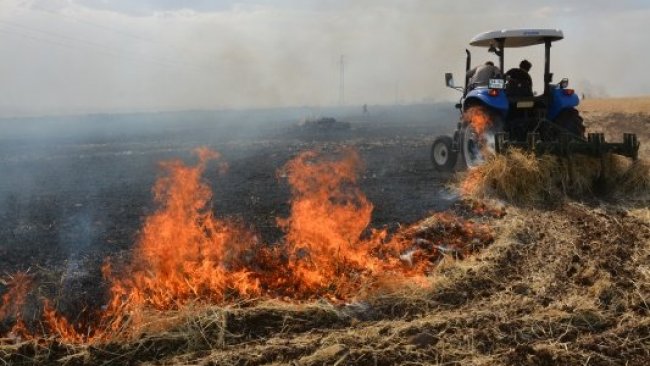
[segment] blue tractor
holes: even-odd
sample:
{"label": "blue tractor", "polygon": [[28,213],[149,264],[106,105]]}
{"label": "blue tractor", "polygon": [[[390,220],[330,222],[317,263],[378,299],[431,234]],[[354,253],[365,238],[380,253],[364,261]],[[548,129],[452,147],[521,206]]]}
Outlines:
{"label": "blue tractor", "polygon": [[[602,156],[608,152],[637,159],[639,146],[636,135],[624,133],[622,143],[607,143],[602,133],[590,133],[586,135],[581,116],[577,110],[579,99],[574,90],[568,87],[568,79],[563,79],[558,83],[553,83],[553,75],[550,69],[550,50],[553,42],[563,39],[563,31],[552,29],[517,29],[493,31],[479,34],[470,41],[470,45],[488,48],[488,52],[498,55],[498,75],[481,84],[472,83],[470,77],[466,74],[464,86],[455,86],[452,73],[445,74],[446,86],[462,92],[462,98],[456,106],[460,112],[460,118],[453,136],[440,136],[434,142],[431,149],[431,157],[434,167],[440,171],[450,171],[475,167],[483,163],[488,154],[501,153],[512,147],[522,148],[540,154],[552,154],[563,156],[574,154],[584,154],[594,156]],[[544,44],[545,52],[543,94],[537,95],[532,89],[532,85],[525,85],[507,76],[504,67],[504,52],[506,48],[525,47]],[[489,121],[487,126],[476,126],[476,115]],[[466,72],[470,71],[471,53],[466,49]]]}

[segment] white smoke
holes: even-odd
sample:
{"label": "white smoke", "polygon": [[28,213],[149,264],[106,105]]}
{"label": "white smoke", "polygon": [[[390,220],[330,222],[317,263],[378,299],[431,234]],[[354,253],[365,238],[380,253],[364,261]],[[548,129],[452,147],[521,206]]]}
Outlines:
{"label": "white smoke", "polygon": [[[473,1],[438,2],[409,0],[399,1],[297,1],[180,1],[148,2],[84,0],[5,0],[0,5],[0,70],[3,86],[0,90],[0,115],[195,109],[321,105],[337,104],[339,97],[339,58],[345,54],[345,100],[347,104],[415,102],[457,98],[455,93],[443,87],[443,73],[452,70],[460,81],[464,66],[464,51],[471,36],[484,30],[519,27],[543,27],[562,28],[567,38],[553,47],[553,66],[557,81],[564,76],[576,80],[598,79],[597,84],[608,85],[610,95],[649,93],[650,74],[643,73],[650,36],[643,26],[650,15],[647,6],[631,1],[598,1],[598,7],[591,1],[550,1],[541,6],[532,1],[477,2]],[[541,84],[542,48],[508,53],[507,66],[515,66],[522,57],[532,61],[535,83]],[[474,49],[474,64],[491,57],[482,49]]]}

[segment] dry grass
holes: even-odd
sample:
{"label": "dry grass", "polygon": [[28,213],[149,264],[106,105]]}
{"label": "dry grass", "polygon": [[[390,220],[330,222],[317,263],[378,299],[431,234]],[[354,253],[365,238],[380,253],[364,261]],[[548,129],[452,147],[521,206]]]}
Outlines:
{"label": "dry grass", "polygon": [[621,194],[634,195],[641,195],[650,193],[650,162],[647,160],[638,160],[629,165],[629,166],[623,173],[620,178],[618,184],[618,190]]}
{"label": "dry grass", "polygon": [[518,203],[531,203],[548,200],[554,192],[553,157],[545,156],[540,159],[519,150],[512,150],[506,155],[494,155],[484,164],[469,171],[461,183],[461,191],[464,195],[482,198],[494,196]]}
{"label": "dry grass", "polygon": [[580,108],[581,114],[585,119],[584,123],[587,128],[588,132],[603,132],[608,141],[621,141],[623,133],[635,133],[641,143],[640,152],[640,156],[650,160],[650,97],[640,97],[638,98],[625,98],[599,99],[587,100],[581,103]]}
{"label": "dry grass", "polygon": [[507,154],[492,156],[484,165],[474,168],[461,177],[460,190],[466,196],[477,198],[493,197],[503,199],[513,203],[525,205],[556,202],[567,195],[576,198],[589,198],[596,195],[621,198],[628,197],[641,199],[650,197],[650,163],[645,160],[632,161],[622,157],[611,155],[601,158],[577,155],[567,159],[548,155],[539,156],[512,148]]}
{"label": "dry grass", "polygon": [[[630,215],[638,219],[643,221],[645,224],[650,225],[650,208],[644,207],[642,208],[633,208],[628,211]],[[650,271],[649,274],[650,276]]]}
{"label": "dry grass", "polygon": [[493,223],[499,232],[498,240],[484,251],[466,261],[449,260],[431,275],[433,287],[427,290],[408,288],[396,293],[379,295],[353,304],[335,306],[324,302],[302,305],[273,302],[250,307],[210,308],[190,312],[167,331],[144,334],[131,341],[88,346],[72,346],[53,343],[37,345],[27,344],[0,349],[6,362],[16,363],[93,364],[312,365],[392,365],[396,364],[541,365],[608,365],[612,364],[645,365],[650,353],[650,240],[650,225],[618,210],[594,209],[570,202],[556,211],[510,208],[507,217]]}
{"label": "dry grass", "polygon": [[634,97],[630,98],[618,98],[596,99],[589,99],[582,101],[579,108],[584,113],[641,113],[650,114],[650,97]]}

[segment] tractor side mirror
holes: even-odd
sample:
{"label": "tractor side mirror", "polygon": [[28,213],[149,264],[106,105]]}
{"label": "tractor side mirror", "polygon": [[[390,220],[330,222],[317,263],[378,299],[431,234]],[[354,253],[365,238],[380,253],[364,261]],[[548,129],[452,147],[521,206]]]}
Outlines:
{"label": "tractor side mirror", "polygon": [[568,87],[569,82],[568,78],[563,78],[560,82],[559,84],[560,88],[565,89]]}
{"label": "tractor side mirror", "polygon": [[451,88],[455,88],[453,77],[453,74],[451,73],[445,73],[445,82],[447,87]]}

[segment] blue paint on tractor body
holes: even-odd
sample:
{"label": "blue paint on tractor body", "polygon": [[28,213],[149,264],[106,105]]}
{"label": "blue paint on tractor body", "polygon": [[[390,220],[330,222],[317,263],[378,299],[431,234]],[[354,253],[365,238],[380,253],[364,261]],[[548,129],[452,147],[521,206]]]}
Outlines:
{"label": "blue paint on tractor body", "polygon": [[549,120],[553,120],[559,115],[561,111],[578,106],[579,102],[579,98],[575,92],[570,95],[566,95],[563,89],[556,85],[552,85],[550,91],[552,98],[551,104],[547,111],[547,117]]}
{"label": "blue paint on tractor body", "polygon": [[[498,94],[490,97],[488,88],[476,88],[467,93],[464,103],[466,105],[478,103],[498,112],[506,119],[509,111],[509,102],[504,90],[497,90]],[[569,95],[565,94],[564,90],[557,85],[550,86],[551,99],[551,103],[547,110],[547,119],[554,120],[564,109],[573,108],[579,105],[579,98],[575,92]]]}
{"label": "blue paint on tractor body", "polygon": [[465,100],[465,104],[472,103],[478,101],[482,104],[490,108],[498,111],[505,117],[507,114],[509,107],[508,99],[504,91],[505,90],[497,90],[498,94],[495,96],[491,96],[488,94],[490,89],[486,88],[477,88],[468,92]]}

